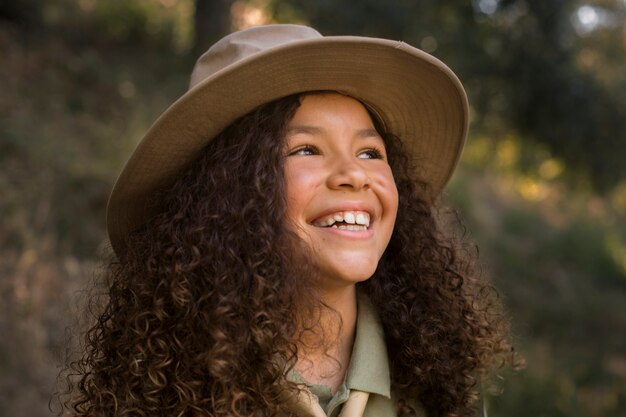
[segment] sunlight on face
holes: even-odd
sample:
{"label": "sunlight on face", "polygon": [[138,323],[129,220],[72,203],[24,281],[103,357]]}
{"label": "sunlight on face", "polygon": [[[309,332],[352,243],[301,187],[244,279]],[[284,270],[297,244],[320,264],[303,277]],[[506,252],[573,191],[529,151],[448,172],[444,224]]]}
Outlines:
{"label": "sunlight on face", "polygon": [[366,109],[359,101],[337,93],[304,95],[294,116],[287,126],[285,174],[288,200],[288,216],[301,238],[310,245],[316,256],[315,263],[318,267],[324,284],[330,288],[354,284],[372,276],[393,232],[398,204],[398,193],[388,161],[383,140],[377,131]]}

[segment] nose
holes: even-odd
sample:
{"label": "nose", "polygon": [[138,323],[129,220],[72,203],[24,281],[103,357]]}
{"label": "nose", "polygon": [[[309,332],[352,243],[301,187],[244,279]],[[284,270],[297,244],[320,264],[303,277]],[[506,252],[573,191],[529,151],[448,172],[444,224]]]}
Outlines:
{"label": "nose", "polygon": [[369,187],[371,182],[370,178],[366,170],[358,161],[348,157],[349,158],[338,158],[334,161],[327,179],[328,188],[342,190],[346,190],[350,189],[355,190],[360,190]]}

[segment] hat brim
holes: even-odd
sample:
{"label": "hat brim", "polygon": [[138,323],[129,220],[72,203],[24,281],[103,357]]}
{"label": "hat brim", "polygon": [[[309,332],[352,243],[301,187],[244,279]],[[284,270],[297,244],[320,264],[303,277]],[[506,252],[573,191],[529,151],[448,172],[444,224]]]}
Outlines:
{"label": "hat brim", "polygon": [[172,184],[199,155],[202,149],[228,125],[260,105],[288,95],[309,91],[336,90],[363,101],[381,118],[387,130],[402,139],[405,146],[417,163],[421,178],[429,184],[435,197],[439,194],[449,179],[459,159],[468,130],[468,103],[463,87],[453,72],[439,60],[405,43],[381,39],[347,36],[336,36],[298,41],[263,51],[215,73],[192,88],[166,110],[153,125],[138,145],[115,184],[107,208],[107,228],[114,252],[121,253],[125,236],[145,223],[151,215],[148,203],[156,192]]}

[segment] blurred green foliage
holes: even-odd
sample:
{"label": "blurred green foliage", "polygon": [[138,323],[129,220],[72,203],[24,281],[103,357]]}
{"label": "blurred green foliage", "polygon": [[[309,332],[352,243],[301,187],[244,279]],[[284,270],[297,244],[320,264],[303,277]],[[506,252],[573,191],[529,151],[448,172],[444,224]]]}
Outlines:
{"label": "blurred green foliage", "polygon": [[[493,415],[588,416],[620,416],[626,411],[626,336],[626,319],[623,314],[626,297],[626,211],[611,202],[619,199],[602,198],[592,193],[573,190],[552,174],[560,170],[545,166],[559,166],[542,148],[522,147],[511,137],[497,145],[484,138],[476,137],[469,141],[462,166],[455,174],[448,190],[449,196],[467,220],[473,238],[478,240],[486,272],[493,279],[511,313],[514,333],[518,339],[517,347],[527,358],[527,368],[519,373],[504,372],[506,378],[501,384],[502,394],[490,399]],[[519,165],[527,165],[523,171]]]}
{"label": "blurred green foliage", "polygon": [[[221,0],[220,8],[231,9],[232,28],[275,21],[311,23],[325,34],[356,34],[404,39],[445,60],[460,76],[467,88],[473,108],[472,137],[445,197],[459,209],[480,249],[486,275],[492,276],[511,314],[517,347],[527,358],[528,368],[520,372],[503,371],[502,393],[489,399],[492,416],[623,416],[626,411],[626,242],[626,107],[625,29],[626,2],[619,0],[568,0],[380,1]],[[194,55],[209,38],[194,36],[193,23],[196,4],[193,0],[22,0],[0,3],[0,277],[0,333],[12,336],[0,339],[0,415],[45,416],[64,340],[63,331],[73,312],[67,306],[77,289],[88,286],[105,249],[104,212],[109,190],[131,150],[157,116],[185,90]],[[203,24],[210,25],[225,16],[215,16]]]}

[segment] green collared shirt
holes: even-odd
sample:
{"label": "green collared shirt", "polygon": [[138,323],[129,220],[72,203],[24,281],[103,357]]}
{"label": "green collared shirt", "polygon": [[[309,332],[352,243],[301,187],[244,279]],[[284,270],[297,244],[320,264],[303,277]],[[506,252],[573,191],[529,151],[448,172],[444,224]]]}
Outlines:
{"label": "green collared shirt", "polygon": [[[351,389],[370,393],[366,408],[363,417],[397,417],[396,399],[390,389],[390,376],[388,359],[383,330],[376,311],[368,297],[358,292],[358,305],[356,332],[351,359],[344,382],[333,396],[330,387],[325,385],[310,384],[293,370],[287,377],[295,382],[306,384],[310,391],[318,400],[320,405],[328,417],[338,417],[342,406],[347,401]],[[418,404],[411,402],[416,410],[418,417],[426,416]]]}

